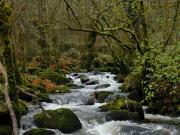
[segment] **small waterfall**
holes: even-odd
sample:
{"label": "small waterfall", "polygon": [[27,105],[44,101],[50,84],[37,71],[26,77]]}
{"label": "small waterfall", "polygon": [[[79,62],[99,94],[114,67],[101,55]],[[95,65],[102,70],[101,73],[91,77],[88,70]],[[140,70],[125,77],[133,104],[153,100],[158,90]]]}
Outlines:
{"label": "small waterfall", "polygon": [[[122,93],[118,88],[121,84],[114,80],[115,75],[108,73],[100,73],[91,72],[87,73],[77,73],[76,75],[72,74],[68,74],[67,77],[71,78],[75,85],[84,86],[77,89],[71,89],[71,93],[63,94],[50,94],[49,96],[53,101],[53,103],[42,103],[46,110],[54,110],[60,108],[69,108],[75,113],[76,113],[82,124],[84,127],[80,130],[71,134],[65,134],[68,135],[180,135],[180,129],[175,126],[171,124],[165,123],[138,123],[130,121],[109,121],[107,122],[105,118],[106,114],[105,112],[100,112],[98,107],[107,103],[96,103],[93,105],[87,105],[88,100],[91,98],[90,96],[93,92],[98,91],[110,91],[114,93],[114,94],[108,96],[105,101],[107,102],[113,99],[120,98],[127,98],[127,93]],[[33,128],[37,128],[33,122],[33,116],[42,110],[35,106],[31,106],[27,115],[22,117],[21,124],[21,131],[20,135],[22,135],[27,130]],[[78,76],[79,75],[86,75],[91,80],[97,80],[99,84],[89,85],[83,84]],[[160,116],[151,115],[146,113],[145,117],[149,119],[160,118]],[[96,89],[98,85],[102,85],[107,83],[109,87]],[[56,135],[65,135],[57,130],[52,130],[56,132]],[[180,118],[174,119],[174,121],[180,120]],[[127,108],[129,108],[127,101],[126,103]],[[162,119],[166,118],[163,115]],[[172,119],[170,118],[166,117],[168,119]]]}

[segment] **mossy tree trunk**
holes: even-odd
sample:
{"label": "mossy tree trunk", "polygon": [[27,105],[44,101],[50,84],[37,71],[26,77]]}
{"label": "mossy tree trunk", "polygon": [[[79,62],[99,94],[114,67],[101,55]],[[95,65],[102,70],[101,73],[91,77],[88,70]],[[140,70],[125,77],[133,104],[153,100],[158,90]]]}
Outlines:
{"label": "mossy tree trunk", "polygon": [[11,99],[15,101],[15,102],[18,101],[18,96],[16,86],[15,69],[14,63],[13,60],[13,50],[10,38],[11,32],[11,25],[12,11],[11,7],[7,6],[4,2],[0,0],[0,27],[2,28],[0,32],[0,37],[1,43],[2,43],[4,48],[3,53],[5,65],[7,71],[8,77],[9,86],[10,92]]}
{"label": "mossy tree trunk", "polygon": [[91,67],[94,57],[94,46],[96,41],[97,35],[97,33],[95,32],[90,32],[88,38],[87,48],[88,48],[87,60],[87,64],[86,65],[87,71],[91,71]]}
{"label": "mossy tree trunk", "polygon": [[49,66],[50,64],[50,50],[49,45],[47,39],[47,34],[46,29],[47,25],[46,27],[47,22],[46,15],[46,3],[45,1],[47,0],[38,0],[38,6],[39,20],[37,24],[36,25],[37,29],[38,28],[40,36],[39,34],[39,38],[40,37],[38,42],[41,48],[42,53],[41,58],[41,66],[45,68]]}

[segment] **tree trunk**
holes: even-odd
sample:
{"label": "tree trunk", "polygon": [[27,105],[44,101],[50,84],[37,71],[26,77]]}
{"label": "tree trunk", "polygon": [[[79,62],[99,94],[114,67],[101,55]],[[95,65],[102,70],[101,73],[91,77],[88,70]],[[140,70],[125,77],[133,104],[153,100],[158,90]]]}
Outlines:
{"label": "tree trunk", "polygon": [[143,1],[140,1],[140,5],[141,19],[142,28],[143,30],[142,29],[143,33],[143,41],[145,46],[145,50],[149,49],[148,48],[148,27],[146,21],[144,8],[144,4]]}
{"label": "tree trunk", "polygon": [[36,27],[38,28],[40,36],[40,38],[38,42],[42,50],[41,61],[41,66],[46,68],[47,67],[50,65],[50,50],[49,45],[47,39],[46,26],[47,28],[46,23],[47,23],[46,14],[46,0],[38,0],[38,6],[39,20],[37,25],[36,23]]}
{"label": "tree trunk", "polygon": [[13,54],[12,45],[10,40],[11,30],[12,23],[11,22],[12,16],[11,12],[12,8],[7,6],[5,3],[0,1],[0,8],[1,6],[0,15],[0,28],[1,26],[0,37],[1,43],[2,43],[4,48],[3,52],[4,62],[5,60],[5,65],[7,72],[8,81],[10,90],[10,95],[11,97],[15,102],[18,101],[18,97],[16,87],[15,70],[14,64],[13,61]]}
{"label": "tree trunk", "polygon": [[18,121],[17,121],[16,117],[15,112],[12,105],[8,91],[8,76],[5,69],[1,63],[0,64],[0,71],[2,74],[5,80],[3,94],[4,92],[5,100],[10,116],[12,121],[13,131],[13,135],[19,135]]}
{"label": "tree trunk", "polygon": [[95,32],[90,32],[88,37],[88,41],[87,45],[88,49],[87,60],[87,64],[86,65],[87,71],[91,71],[91,67],[94,57],[94,46],[96,41],[97,35],[97,33]]}

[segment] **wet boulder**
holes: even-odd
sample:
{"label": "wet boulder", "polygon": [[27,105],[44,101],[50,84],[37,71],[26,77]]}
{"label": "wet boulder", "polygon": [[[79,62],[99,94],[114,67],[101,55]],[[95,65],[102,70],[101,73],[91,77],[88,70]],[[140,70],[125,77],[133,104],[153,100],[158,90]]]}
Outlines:
{"label": "wet boulder", "polygon": [[89,85],[95,85],[100,83],[96,80],[90,80],[84,84]]}
{"label": "wet boulder", "polygon": [[[130,112],[126,114],[128,115],[134,113],[134,117],[137,112],[139,119],[139,120],[143,120],[144,118],[144,112],[142,106],[137,102],[132,100],[126,99],[116,99],[114,100],[113,100],[109,102],[105,105],[103,105],[99,107],[101,111],[110,111],[110,113],[114,112],[115,111],[126,111]],[[126,117],[129,118],[129,116]],[[136,118],[135,120],[137,120]]]}
{"label": "wet boulder", "polygon": [[73,84],[69,87],[71,87],[71,89],[81,89],[85,87],[82,85]]}
{"label": "wet boulder", "polygon": [[128,96],[129,99],[139,101],[140,99],[139,100],[139,95],[137,91],[133,91],[129,93]]}
{"label": "wet boulder", "polygon": [[40,128],[36,128],[38,129],[31,129],[25,132],[23,135],[55,135],[55,131],[54,133],[53,131]]}
{"label": "wet boulder", "polygon": [[71,111],[70,109],[62,108],[61,109],[53,110],[48,110],[46,111],[50,118],[47,117],[44,112],[39,113],[34,116],[34,121],[37,125],[38,127],[43,128],[57,129],[64,133],[70,133],[78,130],[82,128],[82,125],[80,121],[76,115],[76,114]]}
{"label": "wet boulder", "polygon": [[106,116],[106,120],[108,121],[115,120],[113,121],[122,120],[139,120],[139,116],[138,113],[134,112],[132,112],[125,110],[117,110],[113,111],[110,111]]}
{"label": "wet boulder", "polygon": [[86,103],[85,105],[94,105],[94,99],[93,98],[89,98]]}
{"label": "wet boulder", "polygon": [[170,131],[165,129],[157,129],[159,130],[154,130],[148,131],[143,133],[142,135],[171,135]]}
{"label": "wet boulder", "polygon": [[106,98],[105,102],[108,102],[120,99],[127,99],[127,93],[115,93],[111,95],[110,95]]}
{"label": "wet boulder", "polygon": [[141,127],[133,125],[134,126],[124,125],[126,126],[122,126],[121,129],[121,133],[124,134],[122,133],[127,134],[131,134],[136,135],[137,134],[141,134],[145,132],[150,131],[148,129]]}
{"label": "wet boulder", "polygon": [[81,82],[84,83],[88,82],[90,79],[87,75],[82,75],[84,74],[78,76],[79,79],[80,77]]}
{"label": "wet boulder", "polygon": [[73,73],[72,76],[74,77],[76,77],[80,74],[77,73]]}
{"label": "wet boulder", "polygon": [[112,86],[109,84],[101,84],[103,85],[99,85],[94,88],[95,90],[98,89],[102,89]]}
{"label": "wet boulder", "polygon": [[112,92],[106,91],[102,91],[96,92],[97,91],[94,92],[90,95],[94,101],[95,102],[104,103],[106,101],[107,97],[113,94]]}

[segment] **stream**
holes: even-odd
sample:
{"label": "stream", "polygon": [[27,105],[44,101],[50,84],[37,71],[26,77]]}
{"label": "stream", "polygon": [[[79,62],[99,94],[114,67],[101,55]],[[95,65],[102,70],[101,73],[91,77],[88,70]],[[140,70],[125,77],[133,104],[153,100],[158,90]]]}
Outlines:
{"label": "stream", "polygon": [[[121,84],[114,80],[115,75],[108,73],[104,73],[106,72],[100,73],[91,72],[87,73],[78,73],[78,75],[84,74],[90,78],[90,80],[98,80],[99,84],[92,85],[88,85],[82,84],[79,78],[72,73],[66,76],[69,77],[73,80],[73,83],[79,85],[84,86],[84,88],[76,89],[71,89],[71,93],[63,94],[49,94],[50,98],[53,99],[53,103],[42,103],[46,110],[54,110],[60,108],[69,108],[75,113],[76,113],[82,124],[83,128],[76,132],[67,135],[180,135],[180,117],[172,117],[159,115],[145,114],[145,118],[155,121],[157,121],[152,123],[128,121],[112,121],[106,122],[105,117],[106,113],[99,111],[98,107],[106,103],[96,103],[93,105],[86,105],[88,100],[91,94],[95,91],[110,91],[114,93],[123,97],[127,97],[127,93],[121,93],[118,88]],[[21,126],[20,135],[23,135],[24,132],[32,128],[37,128],[33,121],[33,116],[37,113],[42,111],[38,106],[33,105],[29,107],[29,113],[21,118]],[[106,88],[98,89],[94,90],[96,86],[102,85],[103,84],[110,84],[110,86]],[[57,130],[52,130],[56,132],[56,135],[65,135]],[[173,124],[174,121],[178,124]]]}

